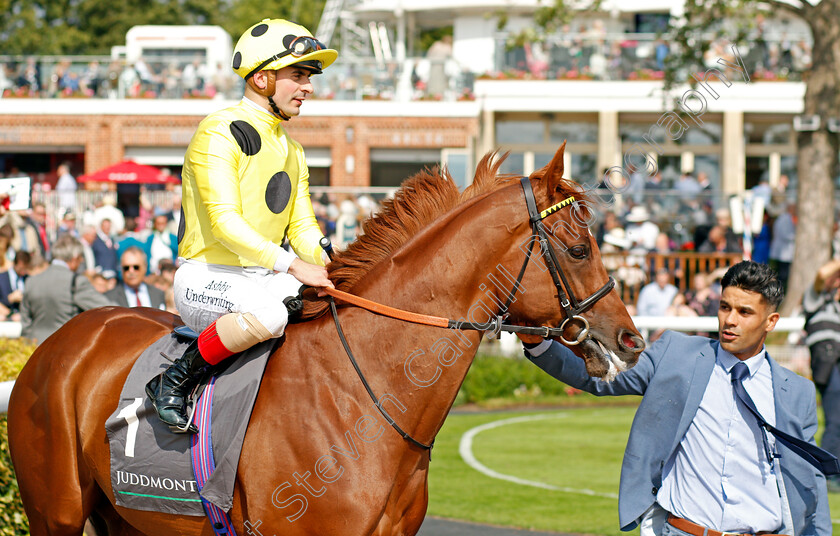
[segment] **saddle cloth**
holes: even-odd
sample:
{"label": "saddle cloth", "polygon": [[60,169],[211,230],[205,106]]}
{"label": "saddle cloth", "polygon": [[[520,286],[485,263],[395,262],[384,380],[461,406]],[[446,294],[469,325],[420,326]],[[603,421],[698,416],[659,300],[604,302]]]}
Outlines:
{"label": "saddle cloth", "polygon": [[[174,434],[160,421],[144,390],[145,384],[171,364],[162,354],[173,360],[183,355],[189,340],[171,333],[156,341],[141,354],[129,374],[121,393],[118,407],[105,423],[110,449],[112,490],[117,505],[134,509],[195,516],[205,515],[193,472],[190,455],[190,434]],[[265,366],[276,341],[272,339],[256,346],[236,357],[231,365],[217,377],[213,394],[214,406],[211,425],[212,448],[217,467],[201,491],[201,496],[226,512],[231,509],[234,483],[243,440]]]}

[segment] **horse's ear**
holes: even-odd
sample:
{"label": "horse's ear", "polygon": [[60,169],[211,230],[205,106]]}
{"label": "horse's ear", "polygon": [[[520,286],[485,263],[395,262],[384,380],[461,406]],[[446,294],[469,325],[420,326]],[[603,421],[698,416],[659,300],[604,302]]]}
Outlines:
{"label": "horse's ear", "polygon": [[554,197],[556,188],[560,183],[564,173],[564,158],[566,142],[565,140],[558,149],[550,163],[543,169],[541,175],[545,193],[550,200]]}

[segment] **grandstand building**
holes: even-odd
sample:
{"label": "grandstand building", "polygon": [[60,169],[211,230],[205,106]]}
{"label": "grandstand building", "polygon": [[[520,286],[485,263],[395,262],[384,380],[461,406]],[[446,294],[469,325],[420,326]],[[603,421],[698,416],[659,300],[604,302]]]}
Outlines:
{"label": "grandstand building", "polygon": [[[561,142],[568,139],[566,175],[583,182],[597,181],[604,169],[625,164],[634,154],[655,164],[669,185],[683,172],[706,173],[719,196],[744,191],[766,178],[772,186],[782,174],[796,180],[794,117],[801,113],[804,88],[799,76],[810,64],[810,37],[806,25],[783,15],[761,22],[751,46],[735,48],[723,39],[703,59],[707,69],[695,94],[686,96],[688,86],[663,95],[662,66],[671,45],[657,34],[682,9],[678,0],[607,1],[600,12],[582,14],[557,34],[511,49],[507,37],[532,25],[536,0],[328,0],[317,36],[340,49],[339,59],[317,82],[318,95],[304,104],[302,114],[288,125],[289,132],[306,148],[313,185],[340,187],[394,186],[422,167],[444,162],[460,184],[466,184],[479,157],[491,150],[511,151],[502,171],[526,174],[546,164]],[[31,58],[0,57],[0,174],[22,172],[48,183],[58,163],[69,159],[77,172],[90,173],[125,159],[179,171],[189,139],[202,117],[233,102],[242,91],[226,64],[213,59],[218,47],[199,48],[200,33],[190,44],[159,44],[155,50],[138,49],[138,31],[110,57]],[[419,32],[435,28],[451,28],[451,34],[423,52],[414,47]],[[673,98],[682,99],[686,114],[675,115]],[[497,13],[504,9],[507,23],[500,31]],[[209,39],[218,37],[218,28],[205,31]],[[222,37],[218,46],[230,50]]]}

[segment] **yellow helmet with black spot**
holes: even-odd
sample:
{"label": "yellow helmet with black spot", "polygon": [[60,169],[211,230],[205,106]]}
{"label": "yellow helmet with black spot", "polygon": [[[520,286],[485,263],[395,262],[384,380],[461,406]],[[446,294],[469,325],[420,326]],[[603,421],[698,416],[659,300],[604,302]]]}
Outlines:
{"label": "yellow helmet with black spot", "polygon": [[244,32],[236,44],[232,61],[232,68],[238,75],[247,80],[255,73],[264,70],[278,70],[290,65],[299,65],[316,74],[320,74],[322,70],[334,62],[338,54],[336,50],[327,48],[324,44],[316,40],[308,30],[302,26],[282,19],[264,19]]}

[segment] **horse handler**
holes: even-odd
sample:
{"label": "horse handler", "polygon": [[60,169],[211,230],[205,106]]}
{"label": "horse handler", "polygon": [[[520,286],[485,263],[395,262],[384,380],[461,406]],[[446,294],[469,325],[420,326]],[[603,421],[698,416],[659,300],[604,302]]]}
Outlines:
{"label": "horse handler", "polygon": [[[186,415],[186,398],[205,372],[225,359],[267,339],[282,336],[289,319],[283,299],[297,293],[301,283],[315,287],[333,287],[325,270],[326,255],[318,243],[322,236],[309,198],[309,172],[301,145],[289,137],[281,123],[299,114],[301,105],[314,90],[309,78],[336,61],[337,52],[318,42],[305,27],[280,19],[266,19],[248,29],[238,40],[232,60],[233,70],[247,82],[243,99],[234,106],[209,115],[200,124],[186,152],[183,173],[182,215],[179,233],[179,264],[174,281],[175,304],[186,325],[201,333],[196,343],[166,370],[147,384],[146,391],[161,419],[176,432],[195,432]],[[287,236],[297,256],[280,247]]]}
{"label": "horse handler", "polygon": [[776,310],[783,298],[783,284],[768,266],[745,260],[729,268],[723,278],[718,313],[720,340],[667,332],[641,354],[636,367],[619,374],[612,384],[588,377],[581,359],[556,342],[526,341],[526,356],[544,371],[570,385],[597,395],[643,395],[634,419],[622,465],[618,504],[621,529],[627,532],[640,525],[640,536],[805,535],[829,535],[832,530],[824,474],[838,474],[837,458],[813,444],[817,425],[815,384],[780,366],[768,353],[763,342],[780,317]]}

